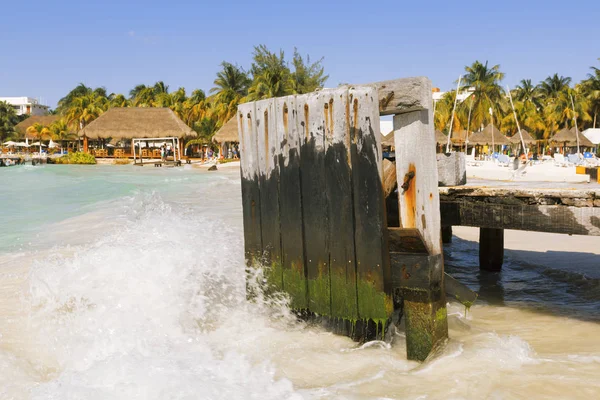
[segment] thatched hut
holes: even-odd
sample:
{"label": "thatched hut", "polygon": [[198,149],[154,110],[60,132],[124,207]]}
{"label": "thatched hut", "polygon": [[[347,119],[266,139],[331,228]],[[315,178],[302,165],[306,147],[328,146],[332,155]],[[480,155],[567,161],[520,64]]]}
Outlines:
{"label": "thatched hut", "polygon": [[234,144],[239,142],[238,128],[238,122],[235,116],[228,121],[217,131],[213,137],[213,142],[219,143],[219,151],[221,158],[235,158],[237,154],[236,148]]}
{"label": "thatched hut", "polygon": [[233,117],[228,121],[217,131],[213,137],[213,141],[220,144],[228,143],[239,142],[238,129],[238,123],[236,117]]}
{"label": "thatched hut", "polygon": [[482,131],[474,133],[469,137],[469,143],[475,145],[506,145],[511,144],[510,140],[495,127],[491,123],[482,130]]}
{"label": "thatched hut", "polygon": [[381,135],[381,143],[382,147],[394,147],[395,145],[394,132],[393,130],[386,135],[385,136],[382,132]]}
{"label": "thatched hut", "polygon": [[21,135],[28,139],[35,139],[35,136],[27,132],[28,128],[36,124],[36,123],[47,127],[59,120],[60,116],[56,115],[47,115],[43,116],[36,115],[28,117],[28,118],[15,125],[15,130]]}
{"label": "thatched hut", "polygon": [[178,139],[198,135],[188,126],[169,108],[161,108],[115,107],[108,110],[78,133],[83,139],[83,151],[88,152],[88,140],[102,140],[118,138],[127,143],[129,138],[133,149],[133,142],[142,139],[170,139],[179,150],[179,154],[183,153],[183,142]]}
{"label": "thatched hut", "polygon": [[196,133],[179,118],[173,111],[168,108],[160,108],[116,107],[111,108],[79,132],[79,136],[91,139],[125,138],[129,139],[138,138],[151,138],[174,137],[180,138],[190,136],[196,136]]}
{"label": "thatched hut", "polygon": [[[526,145],[528,144],[532,144],[537,142],[537,140],[533,138],[529,132],[524,129],[521,129],[521,134]],[[518,144],[521,143],[521,139],[519,133],[520,132],[518,132],[508,139],[514,144]]]}
{"label": "thatched hut", "polygon": [[551,142],[562,145],[565,147],[577,147],[577,135],[579,138],[579,146],[593,148],[594,144],[584,135],[580,133],[578,136],[574,128],[570,129],[566,128],[563,128],[550,139],[550,143]]}

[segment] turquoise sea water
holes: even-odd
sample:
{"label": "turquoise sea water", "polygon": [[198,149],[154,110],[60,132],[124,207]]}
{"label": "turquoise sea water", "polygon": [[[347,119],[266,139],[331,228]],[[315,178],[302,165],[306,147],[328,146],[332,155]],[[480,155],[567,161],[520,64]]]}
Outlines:
{"label": "turquoise sea water", "polygon": [[[178,168],[159,168],[103,165],[93,166],[76,166],[49,165],[45,166],[23,166],[0,169],[0,219],[2,226],[0,233],[0,251],[14,249],[35,248],[40,244],[35,240],[41,236],[52,235],[51,226],[62,221],[89,213],[107,211],[105,217],[109,223],[111,218],[120,218],[119,201],[126,197],[152,193],[182,204],[195,205],[194,196],[202,195],[202,187],[210,188],[210,184],[222,180],[222,176],[212,176],[208,174],[199,174],[197,170]],[[236,177],[237,171],[228,171],[228,176]],[[111,214],[111,207],[116,207]]]}
{"label": "turquoise sea water", "polygon": [[600,322],[600,280],[587,277],[575,268],[559,271],[544,266],[519,264],[508,257],[502,274],[486,274],[478,272],[476,243],[458,239],[445,250],[446,270],[481,293],[481,299],[467,315],[462,305],[448,304],[450,337],[447,347],[423,364],[406,360],[403,326],[399,327],[391,343],[375,342],[361,345],[295,319],[282,297],[246,299],[240,181],[236,166],[211,172],[190,167],[166,168],[124,166],[48,166],[0,168],[0,399],[48,400],[103,399],[245,399],[449,399],[598,398],[600,394]]}

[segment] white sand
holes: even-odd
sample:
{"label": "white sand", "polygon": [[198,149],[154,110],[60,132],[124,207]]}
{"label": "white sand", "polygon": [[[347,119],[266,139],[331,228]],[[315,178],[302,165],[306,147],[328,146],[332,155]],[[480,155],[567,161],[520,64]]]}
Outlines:
{"label": "white sand", "polygon": [[492,162],[485,162],[478,166],[471,166],[467,165],[466,170],[468,180],[472,178],[491,180],[508,180],[528,182],[533,181],[560,182],[569,182],[573,183],[586,182],[590,181],[589,175],[581,174],[576,174],[576,169],[574,166],[568,167],[560,167],[548,162],[529,166],[518,172],[508,167],[502,167]]}
{"label": "white sand", "polygon": [[[585,274],[589,277],[600,278],[600,237],[588,236],[570,235],[512,230],[505,230],[505,256],[515,261],[544,266],[567,271],[576,270]],[[476,246],[479,239],[479,228],[456,226],[453,229],[453,234],[461,239],[474,242]]]}

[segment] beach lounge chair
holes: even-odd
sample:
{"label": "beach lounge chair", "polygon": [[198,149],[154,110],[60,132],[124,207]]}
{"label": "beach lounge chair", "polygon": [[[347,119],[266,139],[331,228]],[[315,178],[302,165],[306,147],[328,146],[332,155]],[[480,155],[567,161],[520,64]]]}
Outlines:
{"label": "beach lounge chair", "polygon": [[475,148],[473,148],[470,154],[467,154],[465,155],[466,165],[473,166],[479,166],[483,163],[479,162],[481,161],[475,160]]}
{"label": "beach lounge chair", "polygon": [[509,165],[509,161],[510,161],[508,156],[504,154],[499,154],[497,160],[499,166],[503,166],[508,167]]}
{"label": "beach lounge chair", "polygon": [[569,154],[567,157],[568,163],[575,165],[579,165],[582,164],[582,160],[583,161],[579,156],[578,154]]}
{"label": "beach lounge chair", "polygon": [[560,167],[567,167],[568,165],[568,163],[563,155],[559,153],[555,153],[554,156],[554,165]]}

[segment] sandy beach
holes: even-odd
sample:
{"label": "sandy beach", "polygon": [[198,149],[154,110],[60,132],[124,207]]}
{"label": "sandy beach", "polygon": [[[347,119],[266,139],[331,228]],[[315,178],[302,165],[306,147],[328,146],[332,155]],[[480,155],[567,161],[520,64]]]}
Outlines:
{"label": "sandy beach", "polygon": [[[518,263],[534,265],[563,270],[571,272],[575,271],[582,273],[591,278],[600,279],[600,238],[592,236],[584,236],[510,230],[505,230],[505,258],[509,258]],[[470,243],[476,247],[479,239],[479,228],[457,226],[452,228],[454,236]]]}

